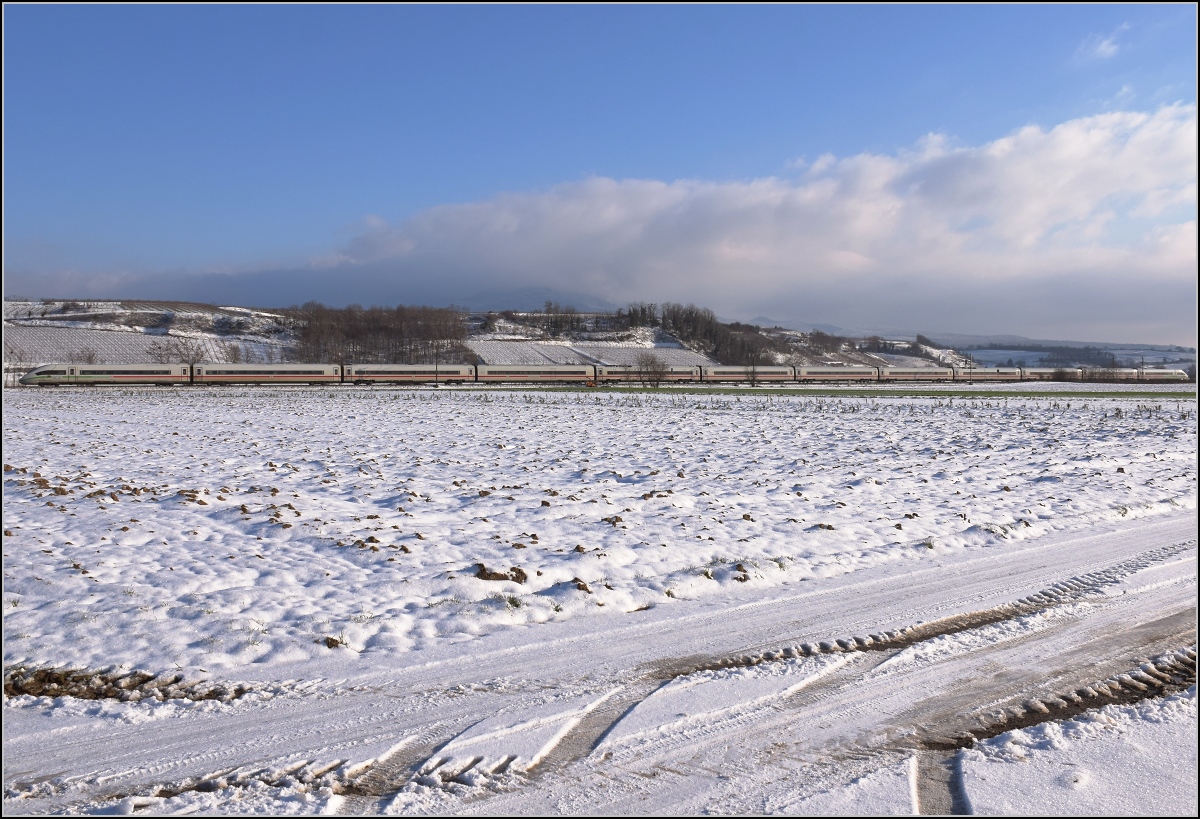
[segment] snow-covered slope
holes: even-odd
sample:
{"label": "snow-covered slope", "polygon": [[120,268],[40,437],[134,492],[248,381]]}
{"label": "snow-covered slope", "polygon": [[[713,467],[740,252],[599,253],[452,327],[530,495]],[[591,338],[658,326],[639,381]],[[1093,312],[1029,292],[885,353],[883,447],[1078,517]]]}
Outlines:
{"label": "snow-covered slope", "polygon": [[174,302],[5,302],[4,307],[4,360],[7,365],[34,364],[62,361],[101,363],[132,363],[160,360],[164,346],[172,342],[197,346],[206,361],[279,361],[291,337],[287,320],[275,314],[238,307],[223,307]]}

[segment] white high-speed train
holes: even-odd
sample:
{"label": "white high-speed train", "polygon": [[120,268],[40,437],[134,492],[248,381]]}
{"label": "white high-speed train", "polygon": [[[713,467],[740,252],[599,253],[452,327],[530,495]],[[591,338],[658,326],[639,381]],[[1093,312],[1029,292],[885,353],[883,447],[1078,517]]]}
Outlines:
{"label": "white high-speed train", "polygon": [[975,383],[1026,381],[1106,381],[1156,383],[1187,382],[1188,374],[1178,369],[1005,368],[916,368],[849,366],[801,367],[779,366],[749,367],[721,366],[668,367],[659,372],[644,372],[632,367],[580,365],[352,365],[303,363],[281,364],[98,364],[56,363],[37,366],[19,379],[20,384],[41,386],[136,384],[140,385],[297,384],[370,384],[561,383],[585,385],[632,383],[747,383],[751,384],[944,382]]}

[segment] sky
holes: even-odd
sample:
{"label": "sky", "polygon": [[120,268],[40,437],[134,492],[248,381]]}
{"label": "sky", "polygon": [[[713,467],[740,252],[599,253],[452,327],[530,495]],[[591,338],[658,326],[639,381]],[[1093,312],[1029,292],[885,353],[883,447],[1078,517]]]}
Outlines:
{"label": "sky", "polygon": [[550,298],[587,307],[642,301],[694,302],[732,319],[1102,341],[1196,344],[1196,10],[1192,4],[951,6],[481,6],[5,5],[4,10],[4,289],[7,297],[180,299],[259,306],[427,303],[501,309]]}

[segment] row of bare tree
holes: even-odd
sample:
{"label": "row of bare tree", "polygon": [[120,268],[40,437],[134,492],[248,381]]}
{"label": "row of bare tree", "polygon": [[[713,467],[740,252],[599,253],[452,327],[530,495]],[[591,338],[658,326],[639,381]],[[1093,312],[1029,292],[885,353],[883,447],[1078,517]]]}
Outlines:
{"label": "row of bare tree", "polygon": [[[754,367],[770,364],[776,358],[786,360],[797,352],[785,339],[764,334],[758,325],[721,322],[712,310],[691,304],[636,302],[610,313],[581,313],[571,307],[547,300],[543,312],[536,312],[489,314],[489,321],[484,324],[484,330],[490,329],[496,317],[501,315],[513,321],[542,328],[552,336],[571,331],[621,331],[644,327],[658,327],[693,348],[701,350],[723,365]],[[831,354],[841,351],[851,339],[814,330],[804,338],[802,345],[812,353]],[[883,346],[877,338],[875,346]]]}
{"label": "row of bare tree", "polygon": [[147,356],[153,361],[159,363],[184,363],[192,365],[205,361],[215,363],[268,363],[283,359],[282,351],[271,347],[263,347],[257,350],[249,344],[233,341],[222,343],[206,344],[194,338],[168,336],[153,342],[147,347]]}
{"label": "row of bare tree", "polygon": [[659,327],[690,346],[699,348],[723,365],[756,367],[771,361],[774,353],[788,354],[789,349],[785,342],[763,335],[759,326],[721,322],[712,310],[691,304],[665,303],[661,305],[650,303],[633,303],[624,314],[632,327],[644,326]]}
{"label": "row of bare tree", "polygon": [[350,306],[341,309],[328,307],[318,302],[309,302],[286,312],[294,319],[295,339],[290,354],[293,360],[332,363],[387,363],[406,364],[475,362],[475,356],[464,343],[466,336],[465,312],[452,308],[413,307],[401,305],[393,308]]}

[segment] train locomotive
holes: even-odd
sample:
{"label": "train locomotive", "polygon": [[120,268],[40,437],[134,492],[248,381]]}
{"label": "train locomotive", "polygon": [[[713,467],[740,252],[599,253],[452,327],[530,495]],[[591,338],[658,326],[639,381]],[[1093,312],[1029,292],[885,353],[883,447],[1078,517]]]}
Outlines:
{"label": "train locomotive", "polygon": [[1187,382],[1188,374],[1179,369],[1125,368],[1108,369],[995,367],[991,368],[827,366],[819,367],[763,366],[759,367],[711,366],[675,366],[648,373],[633,367],[584,364],[564,365],[409,365],[387,364],[358,365],[303,363],[277,364],[223,364],[219,363],[173,364],[101,364],[55,363],[35,367],[18,380],[22,385],[39,386],[76,385],[242,385],[495,384],[533,384],[618,385],[624,383],[712,383],[775,384],[836,383],[851,384],[932,382],[955,383],[983,383],[1029,381],[1088,381],[1158,383]]}

